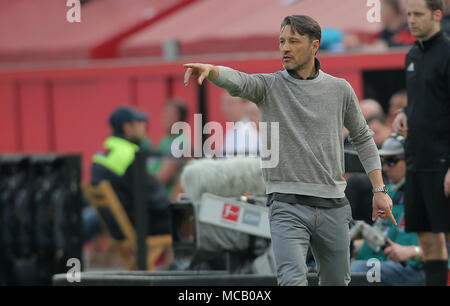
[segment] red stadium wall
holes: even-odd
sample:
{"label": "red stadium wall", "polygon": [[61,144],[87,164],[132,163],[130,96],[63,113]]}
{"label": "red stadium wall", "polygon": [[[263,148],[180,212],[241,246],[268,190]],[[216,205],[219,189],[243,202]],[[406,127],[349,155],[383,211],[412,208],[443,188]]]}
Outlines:
{"label": "red stadium wall", "polygon": [[[149,136],[156,144],[164,133],[162,126],[162,111],[165,101],[170,97],[179,97],[184,99],[189,109],[189,123],[193,123],[193,113],[198,113],[198,89],[194,82],[187,89],[183,83],[184,70],[181,62],[162,64],[149,64],[144,62],[132,65],[119,61],[96,62],[80,67],[62,67],[42,69],[28,69],[17,71],[0,71],[0,153],[35,152],[83,153],[83,179],[90,179],[89,169],[92,155],[101,147],[101,143],[109,134],[107,119],[112,110],[120,105],[132,105],[150,113]],[[321,56],[323,71],[347,79],[353,86],[359,98],[363,98],[362,72],[366,70],[389,69],[403,69],[405,52],[387,54],[340,56]],[[212,63],[229,66],[249,73],[270,72],[282,69],[279,58],[247,60],[230,60],[212,61]],[[220,102],[222,90],[213,86],[207,86],[207,120],[224,123],[226,119],[222,113]]]}

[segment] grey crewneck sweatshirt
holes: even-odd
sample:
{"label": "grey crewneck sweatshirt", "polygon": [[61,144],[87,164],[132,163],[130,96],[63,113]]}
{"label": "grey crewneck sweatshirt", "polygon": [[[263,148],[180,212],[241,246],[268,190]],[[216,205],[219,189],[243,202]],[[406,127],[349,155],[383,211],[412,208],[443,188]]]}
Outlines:
{"label": "grey crewneck sweatshirt", "polygon": [[[344,157],[344,138],[342,129],[343,125],[350,131],[350,139],[357,151],[366,173],[381,168],[380,158],[373,137],[373,132],[369,129],[360,109],[358,100],[351,86],[346,80],[334,77],[319,70],[318,76],[311,80],[303,80],[294,78],[285,70],[267,74],[248,74],[227,67],[219,66],[219,76],[212,82],[217,86],[225,89],[233,96],[239,96],[257,104],[261,114],[261,121],[268,123],[268,132],[270,136],[270,122],[279,122],[279,164],[275,167],[262,169],[266,185],[266,193],[279,193],[303,195],[326,198],[343,198],[346,187]],[[272,146],[269,135],[267,139],[269,149]]]}

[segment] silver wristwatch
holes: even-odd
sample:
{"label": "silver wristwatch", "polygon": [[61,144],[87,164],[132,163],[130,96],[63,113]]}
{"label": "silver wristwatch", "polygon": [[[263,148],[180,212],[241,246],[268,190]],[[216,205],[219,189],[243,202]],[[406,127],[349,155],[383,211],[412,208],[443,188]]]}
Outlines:
{"label": "silver wristwatch", "polygon": [[375,188],[372,190],[373,193],[382,192],[387,194],[388,191],[386,185],[382,185],[382,186]]}
{"label": "silver wristwatch", "polygon": [[415,255],[414,260],[419,261],[421,261],[420,250],[421,249],[417,246],[414,246],[415,251]]}

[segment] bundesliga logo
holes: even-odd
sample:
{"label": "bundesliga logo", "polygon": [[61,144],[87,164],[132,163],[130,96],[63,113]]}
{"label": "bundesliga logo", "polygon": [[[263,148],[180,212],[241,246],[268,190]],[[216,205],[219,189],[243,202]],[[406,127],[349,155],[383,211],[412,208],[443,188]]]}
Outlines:
{"label": "bundesliga logo", "polygon": [[223,207],[222,216],[223,219],[235,222],[237,222],[239,218],[240,207],[227,203],[225,203]]}

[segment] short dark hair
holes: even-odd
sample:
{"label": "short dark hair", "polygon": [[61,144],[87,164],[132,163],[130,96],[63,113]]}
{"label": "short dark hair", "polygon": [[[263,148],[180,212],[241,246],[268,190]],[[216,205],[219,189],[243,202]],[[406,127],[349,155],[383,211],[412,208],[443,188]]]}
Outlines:
{"label": "short dark hair", "polygon": [[427,6],[431,11],[440,10],[441,10],[442,13],[444,13],[445,7],[445,0],[425,0]]}
{"label": "short dark hair", "polygon": [[181,99],[175,98],[170,98],[167,102],[166,106],[172,106],[176,108],[178,113],[178,121],[185,122],[187,118],[187,108],[185,104]]}
{"label": "short dark hair", "polygon": [[293,29],[300,35],[305,35],[309,37],[310,41],[317,40],[321,41],[321,28],[319,24],[312,18],[308,16],[304,15],[292,15],[284,18],[284,19],[281,25],[281,30],[288,25]]}

